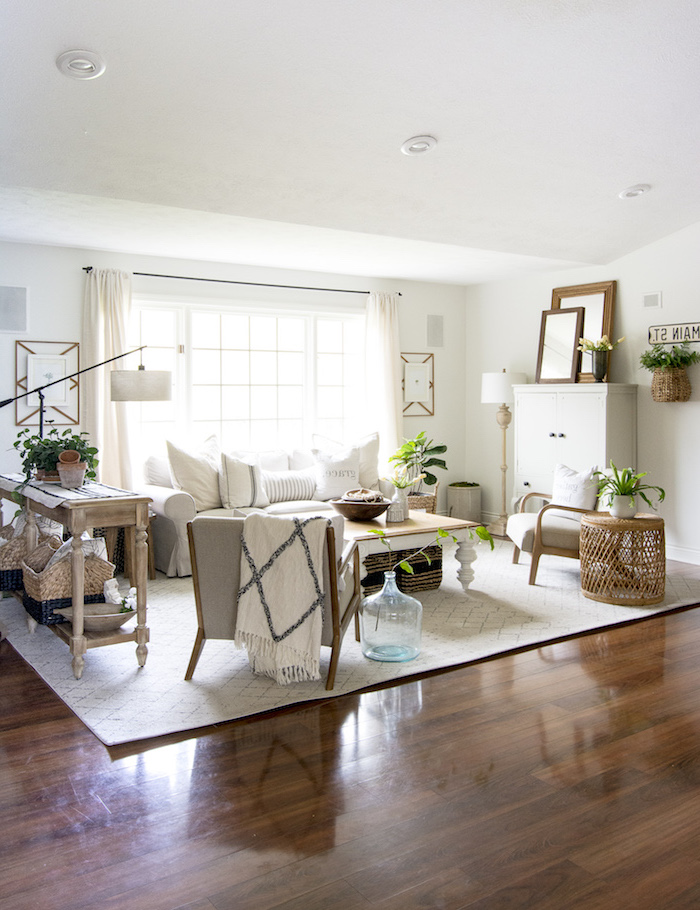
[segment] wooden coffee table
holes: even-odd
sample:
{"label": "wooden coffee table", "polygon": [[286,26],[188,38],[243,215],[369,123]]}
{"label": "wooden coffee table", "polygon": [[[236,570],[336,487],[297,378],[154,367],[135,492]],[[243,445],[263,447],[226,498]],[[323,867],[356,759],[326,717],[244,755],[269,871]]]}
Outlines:
{"label": "wooden coffee table", "polygon": [[[478,522],[464,520],[417,511],[410,511],[408,519],[402,522],[387,522],[385,515],[371,521],[354,521],[346,519],[344,535],[346,540],[356,540],[362,561],[368,555],[387,551],[387,547],[373,531],[381,529],[392,542],[393,549],[420,549],[429,544],[434,544],[437,530],[442,528],[458,540],[456,556],[459,564],[458,577],[465,593],[474,577],[472,564],[476,557],[474,546],[475,541],[470,535],[470,530],[478,526]],[[452,542],[450,538],[445,538],[448,543]]]}

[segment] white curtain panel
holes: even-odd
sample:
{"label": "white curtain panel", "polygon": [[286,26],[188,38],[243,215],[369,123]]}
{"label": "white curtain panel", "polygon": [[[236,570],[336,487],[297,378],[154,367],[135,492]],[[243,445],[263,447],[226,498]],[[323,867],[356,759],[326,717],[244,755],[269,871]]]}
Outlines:
{"label": "white curtain panel", "polygon": [[379,458],[380,474],[389,469],[388,459],[398,448],[402,438],[402,405],[398,307],[399,294],[376,292],[368,296],[366,311],[366,359],[368,423],[379,432],[380,445]]}
{"label": "white curtain panel", "polygon": [[[82,428],[88,431],[91,441],[98,449],[99,477],[102,482],[127,489],[132,489],[132,473],[129,455],[128,427],[125,402],[111,402],[109,375],[111,369],[134,367],[124,361],[117,362],[86,373],[81,378]],[[93,268],[86,276],[83,316],[83,331],[81,361],[82,368],[94,365],[126,352],[126,333],[131,310],[131,274],[118,270]]]}

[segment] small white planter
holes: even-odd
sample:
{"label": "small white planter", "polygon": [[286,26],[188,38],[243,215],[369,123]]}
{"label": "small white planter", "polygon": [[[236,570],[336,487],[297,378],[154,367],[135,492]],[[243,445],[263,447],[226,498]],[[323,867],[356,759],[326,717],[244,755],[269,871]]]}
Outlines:
{"label": "small white planter", "polygon": [[618,518],[632,518],[636,515],[637,509],[637,504],[636,497],[630,497],[630,495],[614,495],[611,500],[609,509],[612,516]]}

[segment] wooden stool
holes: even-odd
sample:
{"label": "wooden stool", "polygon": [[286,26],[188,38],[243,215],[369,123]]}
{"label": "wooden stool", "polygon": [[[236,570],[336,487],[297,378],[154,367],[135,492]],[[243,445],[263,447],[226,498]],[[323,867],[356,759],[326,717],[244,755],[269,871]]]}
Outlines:
{"label": "wooden stool", "polygon": [[580,539],[581,583],[583,596],[601,602],[621,605],[640,606],[663,602],[665,591],[665,540],[663,519],[650,515],[638,515],[631,519],[617,519],[606,513],[591,513],[582,516]]}

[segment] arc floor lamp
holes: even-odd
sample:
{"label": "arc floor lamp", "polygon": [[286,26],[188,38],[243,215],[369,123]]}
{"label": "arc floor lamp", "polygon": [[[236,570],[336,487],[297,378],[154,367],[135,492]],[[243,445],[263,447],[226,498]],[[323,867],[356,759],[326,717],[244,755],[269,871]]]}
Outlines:
{"label": "arc floor lamp", "polygon": [[[133,401],[170,400],[172,395],[172,375],[170,371],[159,371],[145,370],[142,360],[137,370],[113,370],[110,375],[111,383],[111,392],[110,396],[112,401]],[[148,346],[144,345],[140,347],[116,356],[41,386],[0,402],[0,409],[20,399],[36,393],[39,400],[39,436],[43,438],[44,422],[44,390],[50,387],[127,356],[144,350]]]}

